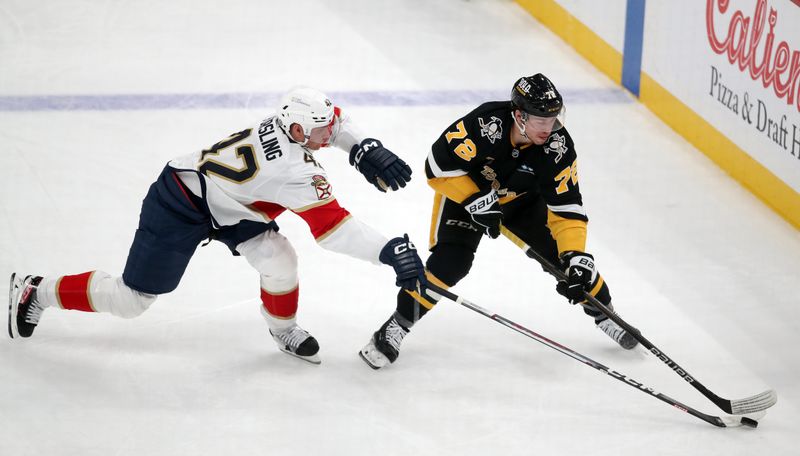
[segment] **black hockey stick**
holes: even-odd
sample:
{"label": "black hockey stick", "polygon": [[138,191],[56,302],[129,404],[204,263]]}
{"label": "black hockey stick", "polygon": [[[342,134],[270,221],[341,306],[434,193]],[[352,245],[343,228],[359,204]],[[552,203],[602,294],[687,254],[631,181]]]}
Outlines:
{"label": "black hockey stick", "polygon": [[756,413],[753,417],[733,416],[714,416],[703,413],[649,387],[629,377],[587,357],[502,316],[489,311],[447,290],[441,288],[431,283],[425,285],[429,292],[438,294],[491,319],[511,329],[591,367],[606,374],[619,381],[660,400],[680,410],[718,427],[735,427],[743,425],[751,427],[757,427],[758,423],[755,418],[760,419],[766,412]]}
{"label": "black hockey stick", "polygon": [[[650,352],[665,364],[673,371],[721,409],[729,414],[740,415],[748,414],[765,410],[777,403],[777,393],[771,389],[747,398],[732,400],[722,398],[709,390],[692,375],[642,335],[640,331],[633,327],[587,292],[583,293],[587,301],[630,334]],[[544,269],[560,281],[567,281],[567,276],[563,271],[552,264],[506,228],[502,226],[501,230],[504,235],[525,251],[526,255],[540,263]]]}

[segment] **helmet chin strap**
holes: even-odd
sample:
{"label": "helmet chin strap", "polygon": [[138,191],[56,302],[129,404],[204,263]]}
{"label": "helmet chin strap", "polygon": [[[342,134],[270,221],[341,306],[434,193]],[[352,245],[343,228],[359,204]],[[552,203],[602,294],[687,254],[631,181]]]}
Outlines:
{"label": "helmet chin strap", "polygon": [[533,140],[527,136],[525,124],[527,120],[528,114],[522,111],[520,111],[523,122],[521,125],[517,119],[516,115],[513,115],[514,121],[520,133],[525,139],[529,140]]}

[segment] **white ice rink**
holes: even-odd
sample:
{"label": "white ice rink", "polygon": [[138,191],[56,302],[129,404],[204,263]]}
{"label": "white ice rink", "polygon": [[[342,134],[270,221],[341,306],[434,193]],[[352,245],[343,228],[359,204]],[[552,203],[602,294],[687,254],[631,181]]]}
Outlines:
{"label": "white ice rink", "polygon": [[[338,149],[318,152],[343,207],[390,237],[407,232],[422,247],[427,241],[433,191],[425,184],[423,164],[431,143],[450,122],[484,100],[505,98],[517,77],[543,71],[560,87],[568,107],[567,122],[581,160],[581,188],[590,218],[588,250],[594,253],[620,313],[711,390],[731,400],[775,388],[780,399],[756,429],[714,427],[461,307],[444,301],[406,337],[399,362],[381,371],[370,370],[356,353],[395,307],[393,271],[322,250],[299,217],[286,213],[277,220],[300,254],[300,323],[320,340],[322,365],[313,366],[278,352],[258,311],[258,274],[218,242],[199,249],[177,291],[162,297],[138,320],[48,309],[32,339],[0,341],[0,455],[120,456],[238,455],[795,455],[800,392],[798,300],[800,234],[510,0],[243,1],[53,1],[0,0],[0,296],[10,272],[56,275],[99,269],[118,275],[122,271],[146,190],[170,158],[207,146],[271,113],[277,94],[299,83],[327,90],[365,130],[413,165],[411,187],[386,195],[372,189]],[[453,291],[708,414],[723,413],[646,351],[623,352],[580,311],[554,293],[554,282],[509,241],[484,239],[470,275]]]}

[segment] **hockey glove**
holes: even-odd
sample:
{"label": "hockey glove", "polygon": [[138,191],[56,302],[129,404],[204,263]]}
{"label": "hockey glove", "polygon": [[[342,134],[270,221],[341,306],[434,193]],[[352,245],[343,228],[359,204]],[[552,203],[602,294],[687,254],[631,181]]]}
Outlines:
{"label": "hockey glove", "polygon": [[502,214],[497,193],[492,189],[487,193],[478,192],[465,199],[462,203],[463,207],[470,215],[476,227],[482,228],[485,233],[493,239],[497,238],[500,233],[500,226],[502,219]]}
{"label": "hockey glove", "polygon": [[379,255],[379,259],[383,263],[393,267],[397,276],[396,285],[409,290],[417,290],[419,286],[425,283],[424,265],[417,253],[415,246],[409,239],[406,233],[403,237],[397,237],[389,241],[382,249]]}
{"label": "hockey glove", "polygon": [[567,282],[561,281],[557,283],[557,291],[569,299],[570,303],[575,304],[584,301],[584,292],[588,292],[592,283],[594,283],[597,277],[597,273],[592,255],[584,252],[568,251],[562,254],[560,258],[562,264],[568,277]]}
{"label": "hockey glove", "polygon": [[384,147],[378,139],[366,138],[359,145],[355,145],[350,149],[349,162],[365,176],[366,180],[372,184],[380,191],[386,192],[388,188],[395,190],[405,186],[411,178],[412,170],[406,163],[395,154]]}

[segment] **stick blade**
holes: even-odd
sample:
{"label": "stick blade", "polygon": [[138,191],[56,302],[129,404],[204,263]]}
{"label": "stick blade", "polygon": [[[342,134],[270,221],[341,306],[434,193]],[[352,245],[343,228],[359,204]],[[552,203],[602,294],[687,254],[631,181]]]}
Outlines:
{"label": "stick blade", "polygon": [[777,403],[777,393],[773,390],[768,390],[758,394],[747,398],[731,401],[731,413],[735,415],[741,415],[748,414],[765,410],[771,407]]}
{"label": "stick blade", "polygon": [[723,416],[719,417],[721,422],[724,423],[724,427],[743,427],[754,428],[758,427],[759,421],[764,418],[767,412],[765,411],[751,413],[746,416]]}

